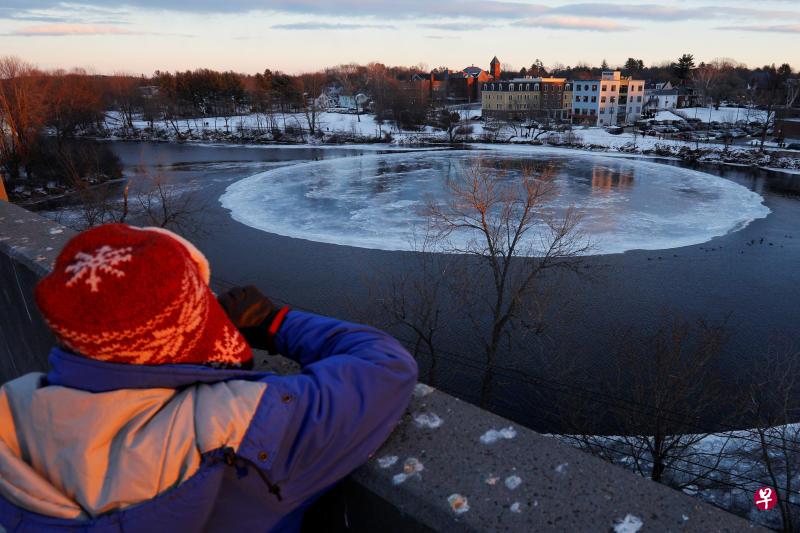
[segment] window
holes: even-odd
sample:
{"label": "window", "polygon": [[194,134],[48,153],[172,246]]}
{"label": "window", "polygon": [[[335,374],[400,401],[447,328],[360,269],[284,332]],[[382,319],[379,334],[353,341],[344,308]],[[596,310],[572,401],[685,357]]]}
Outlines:
{"label": "window", "polygon": [[602,90],[603,92],[607,91],[607,85],[602,85]]}
{"label": "window", "polygon": [[514,91],[514,85],[513,83],[509,85],[509,89],[510,91]]}
{"label": "window", "polygon": [[588,96],[584,96],[583,98],[583,102],[588,102]]}
{"label": "window", "polygon": [[540,89],[540,88],[539,84],[535,84],[534,89],[535,91],[539,91]]}
{"label": "window", "polygon": [[613,103],[617,102],[616,101],[616,97],[615,96],[611,96],[610,98],[610,102]]}
{"label": "window", "polygon": [[642,91],[643,89],[643,85],[639,85],[638,88],[639,91]]}
{"label": "window", "polygon": [[487,90],[487,84],[483,84],[483,90]]}
{"label": "window", "polygon": [[597,85],[595,84],[596,85],[592,85],[592,91],[596,91],[597,89]]}
{"label": "window", "polygon": [[637,102],[642,102],[642,96],[640,95],[638,96],[637,97]]}
{"label": "window", "polygon": [[530,84],[526,84],[525,89],[526,91],[530,91]]}
{"label": "window", "polygon": [[590,114],[591,116],[595,116],[595,109],[590,109]]}
{"label": "window", "polygon": [[612,85],[611,87],[611,91],[614,92],[616,91],[616,85]]}
{"label": "window", "polygon": [[601,103],[605,103],[606,101],[606,96],[601,96]]}
{"label": "window", "polygon": [[640,113],[641,111],[641,107],[639,106],[637,106],[635,110],[636,113]]}
{"label": "window", "polygon": [[593,103],[597,102],[597,97],[592,95],[591,100]]}
{"label": "window", "polygon": [[581,97],[578,95],[575,96],[575,101],[578,102],[580,102]]}
{"label": "window", "polygon": [[599,112],[601,113],[599,114],[604,114],[605,112],[605,107],[601,107]]}

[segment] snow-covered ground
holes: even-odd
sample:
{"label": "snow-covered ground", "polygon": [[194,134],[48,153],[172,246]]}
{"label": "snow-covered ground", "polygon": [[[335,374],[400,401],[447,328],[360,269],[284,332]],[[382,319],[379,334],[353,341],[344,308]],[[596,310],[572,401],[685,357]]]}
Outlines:
{"label": "snow-covered ground", "polygon": [[[657,145],[678,147],[685,146],[698,147],[698,143],[663,138],[659,136],[646,136],[639,134],[635,135],[629,132],[614,135],[602,128],[596,127],[575,127],[572,132],[582,140],[584,144],[600,146],[616,150],[626,147],[635,147],[640,150],[650,150],[655,149]],[[721,144],[707,143],[700,142],[698,148],[712,150],[721,148]],[[736,149],[735,145],[732,149]]]}
{"label": "snow-covered ground", "polygon": [[[140,118],[134,121],[134,132],[125,128],[117,112],[108,112],[106,137],[112,139],[152,140],[209,143],[263,144],[277,141],[308,144],[369,143],[397,146],[437,143],[445,143],[449,141],[520,144],[544,144],[608,152],[621,152],[755,166],[791,170],[800,170],[800,157],[776,159],[768,155],[754,153],[752,147],[740,143],[726,147],[721,143],[684,141],[629,133],[614,135],[599,127],[576,126],[571,133],[531,130],[503,121],[479,120],[481,109],[453,109],[462,117],[456,133],[425,125],[417,130],[402,130],[391,121],[376,122],[374,115],[320,112],[316,118],[316,129],[322,135],[310,136],[307,116],[302,113],[249,114],[229,117],[202,117],[183,119],[172,122],[160,120],[152,124]],[[696,113],[700,119],[730,119],[728,113],[738,113],[736,108],[711,109],[710,115],[707,109],[687,109],[661,112],[660,120],[680,120],[679,114],[686,116]],[[740,119],[754,118],[761,111],[739,108]]]}
{"label": "snow-covered ground", "polygon": [[698,119],[705,123],[711,122],[730,123],[735,123],[739,121],[763,123],[766,118],[766,111],[750,108],[735,108],[721,107],[717,110],[712,106],[710,107],[683,108],[668,112],[685,118]]}
{"label": "snow-covered ground", "polygon": [[[154,128],[163,129],[168,134],[174,133],[174,126],[183,134],[207,132],[238,134],[243,131],[269,133],[273,126],[281,131],[302,130],[309,130],[309,120],[304,113],[275,113],[269,116],[259,113],[253,113],[226,117],[206,117],[184,118],[175,120],[175,126],[162,120],[154,121]],[[394,133],[399,131],[393,123],[387,122],[380,124],[376,122],[374,115],[341,113],[322,111],[314,119],[316,128],[326,134],[352,134],[367,137],[382,137],[384,133]],[[105,125],[113,131],[124,127],[117,112],[108,112]],[[150,122],[139,118],[133,121],[134,128],[141,131],[150,127]],[[406,132],[413,135],[434,133],[434,129],[429,127],[417,132]]]}

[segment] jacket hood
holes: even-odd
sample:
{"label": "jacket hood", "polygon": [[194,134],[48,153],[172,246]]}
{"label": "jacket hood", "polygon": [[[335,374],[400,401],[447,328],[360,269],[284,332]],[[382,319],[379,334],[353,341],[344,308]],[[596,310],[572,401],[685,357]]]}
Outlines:
{"label": "jacket hood", "polygon": [[150,500],[188,480],[200,469],[203,454],[225,447],[237,450],[268,385],[253,380],[253,373],[216,370],[200,366],[150,367],[104,363],[93,361],[54,349],[50,358],[53,368],[48,375],[32,373],[7,383],[0,388],[0,494],[20,507],[51,517],[78,519],[94,517]]}

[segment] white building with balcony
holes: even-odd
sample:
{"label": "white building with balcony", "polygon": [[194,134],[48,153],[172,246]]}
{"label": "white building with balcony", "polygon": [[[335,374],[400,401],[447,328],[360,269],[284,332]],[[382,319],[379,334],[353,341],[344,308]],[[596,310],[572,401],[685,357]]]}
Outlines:
{"label": "white building with balcony", "polygon": [[610,126],[632,124],[641,118],[642,111],[645,104],[644,97],[644,81],[630,78],[622,77],[620,71],[602,72],[601,80],[573,80],[573,97],[572,108],[573,122],[599,126]]}

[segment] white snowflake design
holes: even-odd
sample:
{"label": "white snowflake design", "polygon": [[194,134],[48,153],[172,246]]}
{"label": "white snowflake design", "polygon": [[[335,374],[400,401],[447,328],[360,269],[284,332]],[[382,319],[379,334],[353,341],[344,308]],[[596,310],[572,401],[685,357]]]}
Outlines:
{"label": "white snowflake design", "polygon": [[105,245],[96,250],[94,254],[79,252],[75,255],[75,262],[65,268],[65,272],[73,274],[67,283],[67,287],[72,287],[88,273],[85,283],[91,287],[91,292],[99,292],[98,284],[103,280],[98,273],[105,273],[120,278],[125,276],[125,272],[116,268],[119,264],[132,261],[132,247],[115,248]]}

